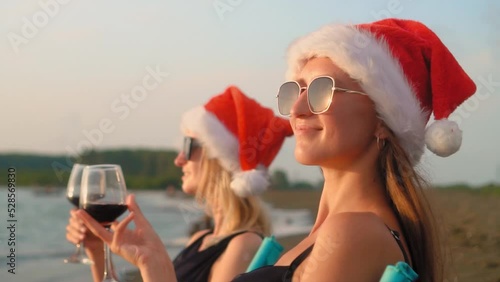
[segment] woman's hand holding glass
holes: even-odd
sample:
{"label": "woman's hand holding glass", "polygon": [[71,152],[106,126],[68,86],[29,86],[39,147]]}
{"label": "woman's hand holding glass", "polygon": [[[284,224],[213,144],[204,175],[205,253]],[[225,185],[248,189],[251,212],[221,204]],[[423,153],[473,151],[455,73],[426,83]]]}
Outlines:
{"label": "woman's hand holding glass", "polygon": [[[78,218],[81,219],[91,232],[108,244],[112,252],[118,254],[130,263],[136,266],[140,269],[142,277],[144,281],[158,281],[159,278],[163,281],[175,281],[175,272],[171,261],[161,240],[141,211],[132,194],[127,197],[126,203],[130,212],[128,216],[120,222],[114,222],[111,226],[112,232],[109,231],[85,212],[80,210],[75,213]],[[135,229],[127,229],[128,224],[134,220]]]}
{"label": "woman's hand holding glass", "polygon": [[[78,224],[75,220],[71,226],[71,218],[70,223],[67,228],[68,232],[67,235],[68,241],[76,245],[76,249],[74,253],[69,257],[64,260],[65,263],[74,263],[91,264],[94,262],[88,258],[82,253],[82,249],[84,244],[83,239],[85,237],[78,233],[78,230],[82,230],[82,226],[78,226]],[[71,171],[69,179],[67,185],[66,198],[76,207],[73,211],[79,207],[80,192],[83,169],[87,166],[82,164],[74,164]]]}
{"label": "woman's hand holding glass", "polygon": [[[81,219],[76,216],[77,209],[71,209],[68,224],[66,227],[66,239],[73,244],[77,244],[83,242],[86,250],[92,260],[96,260],[96,255],[97,256],[103,256],[103,244],[102,240],[89,231]],[[103,260],[102,259],[97,259],[98,260]]]}

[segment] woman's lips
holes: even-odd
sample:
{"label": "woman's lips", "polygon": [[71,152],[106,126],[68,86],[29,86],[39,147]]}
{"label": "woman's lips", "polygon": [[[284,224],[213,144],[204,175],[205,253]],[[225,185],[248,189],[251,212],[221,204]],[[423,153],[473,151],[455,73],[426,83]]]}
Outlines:
{"label": "woman's lips", "polygon": [[301,124],[299,124],[295,126],[295,133],[298,134],[305,134],[314,132],[322,130],[321,129],[320,127],[307,125]]}

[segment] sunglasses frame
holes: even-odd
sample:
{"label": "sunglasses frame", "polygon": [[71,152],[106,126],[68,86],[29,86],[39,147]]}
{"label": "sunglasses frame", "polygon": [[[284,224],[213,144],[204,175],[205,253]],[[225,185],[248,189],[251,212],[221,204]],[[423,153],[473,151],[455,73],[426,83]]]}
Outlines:
{"label": "sunglasses frame", "polygon": [[201,143],[195,138],[193,137],[185,136],[184,138],[182,151],[186,160],[190,160],[191,158],[192,152],[194,148],[198,148],[201,147]]}
{"label": "sunglasses frame", "polygon": [[[288,83],[295,83],[298,87],[299,92],[296,99],[293,104],[297,101],[300,95],[307,89],[307,101],[310,112],[314,114],[321,114],[329,110],[335,91],[339,91],[347,93],[366,95],[369,95],[365,93],[360,91],[353,90],[337,87],[335,87],[335,79],[330,76],[319,76],[314,78],[308,86],[302,87],[298,82],[293,80],[284,82],[279,88],[276,96],[278,104],[278,110],[281,116],[291,116],[291,108],[290,113],[286,114],[281,113],[279,105],[279,97],[280,91],[283,86]],[[329,94],[329,99],[328,106],[323,110],[319,111],[315,111],[312,109],[309,97],[309,92],[308,90],[311,84],[316,80],[321,78],[327,78],[331,80],[333,85],[331,90],[331,94]]]}

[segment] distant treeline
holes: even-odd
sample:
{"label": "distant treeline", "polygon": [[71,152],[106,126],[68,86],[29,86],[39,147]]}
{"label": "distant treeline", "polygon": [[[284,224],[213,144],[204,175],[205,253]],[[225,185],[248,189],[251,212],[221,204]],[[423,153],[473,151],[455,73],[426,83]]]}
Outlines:
{"label": "distant treeline", "polygon": [[[117,150],[88,151],[77,158],[62,156],[54,156],[30,154],[0,154],[0,171],[4,171],[3,175],[7,175],[7,169],[12,167],[16,169],[16,180],[17,186],[33,186],[37,187],[44,186],[65,187],[68,180],[73,163],[96,164],[112,163],[121,165],[128,188],[133,189],[164,189],[169,186],[180,188],[181,184],[182,170],[174,165],[174,160],[177,155],[177,151],[171,150],[129,149],[121,149]],[[322,181],[315,183],[310,183],[306,181],[292,182],[284,170],[274,170],[271,177],[272,189],[312,189],[322,187]],[[6,178],[0,177],[0,185],[6,185]]]}
{"label": "distant treeline", "polygon": [[478,193],[486,195],[493,195],[500,196],[500,183],[488,183],[490,184],[486,184],[478,186],[472,186],[465,184],[457,184],[442,186],[436,186],[433,188],[442,189],[447,189],[456,191],[458,190],[470,193]]}

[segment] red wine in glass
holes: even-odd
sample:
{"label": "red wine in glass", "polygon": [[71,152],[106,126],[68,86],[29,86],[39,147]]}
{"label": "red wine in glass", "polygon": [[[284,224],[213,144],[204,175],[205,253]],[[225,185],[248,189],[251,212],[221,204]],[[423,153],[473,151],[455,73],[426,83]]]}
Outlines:
{"label": "red wine in glass", "polygon": [[123,204],[118,204],[96,203],[91,204],[87,204],[83,206],[83,209],[97,221],[104,225],[108,225],[114,221],[127,210],[127,205]]}
{"label": "red wine in glass", "polygon": [[67,198],[70,202],[71,203],[77,208],[79,208],[80,197],[78,196],[74,196],[70,197],[68,196]]}

